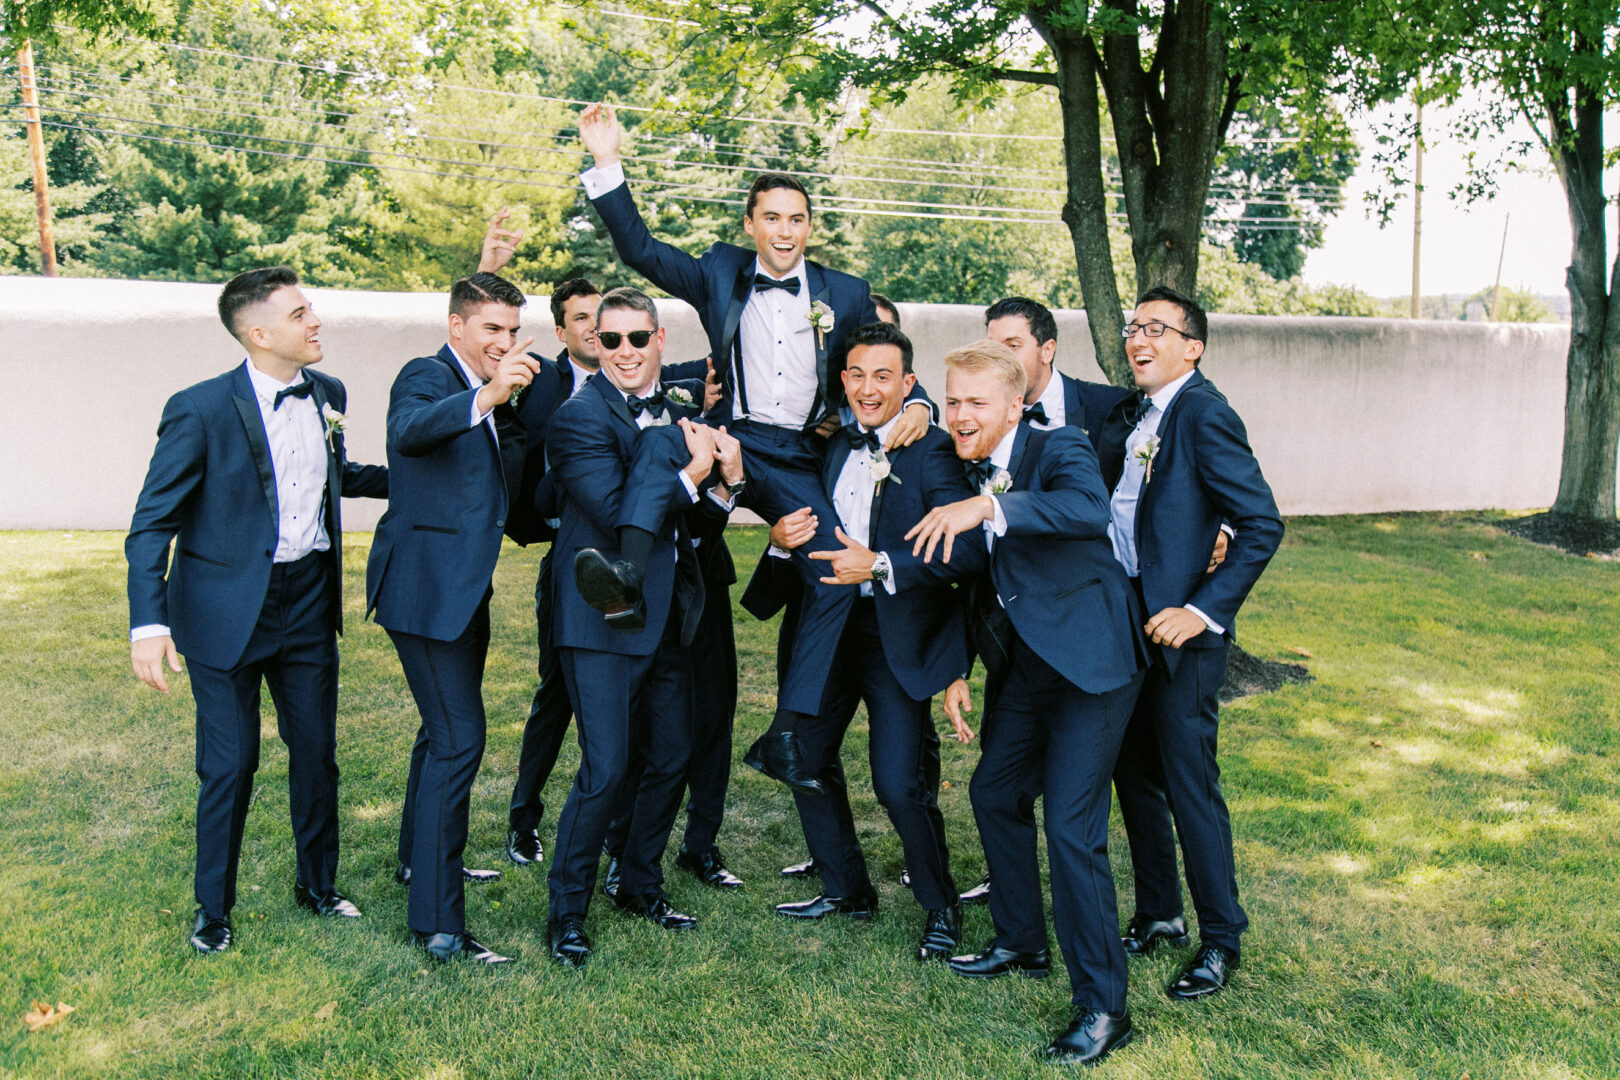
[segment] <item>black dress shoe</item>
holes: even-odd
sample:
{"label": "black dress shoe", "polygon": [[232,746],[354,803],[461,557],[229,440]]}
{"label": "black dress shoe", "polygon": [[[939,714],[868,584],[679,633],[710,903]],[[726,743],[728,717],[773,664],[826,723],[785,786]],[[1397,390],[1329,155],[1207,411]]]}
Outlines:
{"label": "black dress shoe", "polygon": [[662,929],[670,931],[682,931],[695,929],[699,923],[695,917],[676,911],[668,897],[661,892],[648,896],[628,896],[622,892],[614,898],[615,905],[623,912],[647,919]]}
{"label": "black dress shoe", "polygon": [[812,857],[801,862],[783,868],[780,872],[780,877],[797,879],[820,876],[820,869],[815,859]]}
{"label": "black dress shoe", "polygon": [[744,764],[791,787],[797,792],[819,796],[825,795],[825,789],[821,782],[804,763],[801,743],[795,731],[784,731],[773,735],[768,734],[760,737],[749,749],[743,759]]}
{"label": "black dress shoe", "polygon": [[[463,867],[461,872],[464,881],[480,884],[484,884],[500,879],[502,875],[500,871],[494,870],[471,869]],[[409,887],[412,875],[411,868],[401,864],[396,867],[395,879],[398,884]]]}
{"label": "black dress shoe", "polygon": [[610,856],[605,873],[602,878],[601,891],[607,897],[616,901],[618,896],[621,877],[621,867],[619,857]]}
{"label": "black dress shoe", "polygon": [[418,942],[431,957],[443,962],[449,962],[459,957],[466,958],[481,964],[492,965],[511,963],[513,959],[497,953],[477,941],[467,931],[426,934],[413,932]]}
{"label": "black dress shoe", "polygon": [[642,595],[640,575],[630,563],[608,559],[599,549],[585,548],[576,553],[573,564],[574,580],[581,598],[590,606],[602,612],[609,627],[627,633],[636,633],[645,629],[645,607]]}
{"label": "black dress shoe", "polygon": [[1121,941],[1128,956],[1148,956],[1162,943],[1175,948],[1183,948],[1191,942],[1185,920],[1181,915],[1169,920],[1152,920],[1136,914],[1129,922]]}
{"label": "black dress shoe", "polygon": [[700,853],[689,852],[683,848],[678,853],[675,860],[677,866],[689,871],[703,883],[715,888],[731,890],[741,888],[743,881],[727,869],[718,850],[714,849]]}
{"label": "black dress shoe", "polygon": [[334,889],[324,894],[316,894],[300,883],[295,883],[294,893],[296,904],[321,916],[330,916],[352,918],[359,918],[362,914],[355,904]]}
{"label": "black dress shoe", "polygon": [[571,916],[548,923],[548,936],[552,958],[568,966],[578,968],[584,966],[591,955],[592,947],[581,918]]}
{"label": "black dress shoe", "polygon": [[1046,1057],[1053,1062],[1090,1066],[1098,1063],[1111,1052],[1128,1044],[1133,1036],[1132,1024],[1128,1011],[1116,1015],[1100,1011],[1083,1011],[1078,1013],[1065,1030],[1047,1048]]}
{"label": "black dress shoe", "polygon": [[810,900],[775,905],[775,912],[796,919],[817,920],[834,913],[843,914],[855,920],[868,920],[874,917],[878,902],[877,893],[873,891],[866,894],[848,898],[836,897],[821,894]]}
{"label": "black dress shoe", "polygon": [[507,840],[507,855],[510,861],[517,865],[538,865],[543,861],[544,851],[537,829],[509,829]]}
{"label": "black dress shoe", "polygon": [[991,879],[988,873],[977,884],[962,893],[959,898],[960,902],[966,905],[988,905],[991,886]]}
{"label": "black dress shoe", "polygon": [[1049,950],[1045,948],[1031,952],[1023,952],[997,947],[990,947],[979,953],[949,957],[949,965],[954,972],[965,977],[976,978],[994,978],[1016,971],[1029,978],[1045,978],[1050,972]]}
{"label": "black dress shoe", "polygon": [[229,917],[213,917],[208,915],[205,910],[199,907],[196,913],[193,928],[189,942],[193,948],[202,953],[218,953],[227,950],[233,942],[232,926]]}
{"label": "black dress shoe", "polygon": [[963,912],[960,902],[947,908],[927,911],[924,929],[917,953],[917,959],[922,962],[937,961],[947,961],[960,945]]}
{"label": "black dress shoe", "polygon": [[1166,988],[1167,995],[1174,999],[1189,1000],[1210,996],[1223,990],[1231,971],[1239,967],[1239,954],[1235,951],[1216,944],[1201,944],[1193,959],[1183,968],[1178,978]]}

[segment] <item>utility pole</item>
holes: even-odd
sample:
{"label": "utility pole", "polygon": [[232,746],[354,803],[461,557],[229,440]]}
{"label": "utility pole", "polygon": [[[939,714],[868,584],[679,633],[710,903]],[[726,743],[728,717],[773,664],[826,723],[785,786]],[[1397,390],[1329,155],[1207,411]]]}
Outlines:
{"label": "utility pole", "polygon": [[1414,181],[1414,217],[1412,251],[1412,279],[1410,307],[1410,318],[1421,319],[1421,235],[1422,231],[1423,159],[1422,103],[1416,102],[1415,174]]}
{"label": "utility pole", "polygon": [[40,241],[42,272],[45,276],[57,277],[57,262],[51,218],[48,180],[31,40],[25,39],[17,54],[23,102],[27,144],[32,166],[32,174]]}
{"label": "utility pole", "polygon": [[1505,257],[1505,247],[1511,215],[1508,213],[1504,219],[1504,226],[1499,256],[1499,261],[1495,281],[1491,295],[1490,316],[1491,321],[1499,321],[1498,306],[1501,274]]}

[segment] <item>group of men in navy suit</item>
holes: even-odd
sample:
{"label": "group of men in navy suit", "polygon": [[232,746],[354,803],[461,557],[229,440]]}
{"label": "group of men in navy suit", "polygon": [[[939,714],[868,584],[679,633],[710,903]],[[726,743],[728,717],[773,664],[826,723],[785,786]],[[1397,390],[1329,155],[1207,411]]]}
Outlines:
{"label": "group of men in navy suit", "polygon": [[[337,890],[336,699],[340,496],[387,497],[367,568],[367,610],[391,637],[420,715],[402,810],[397,879],[409,888],[408,928],[430,956],[509,963],[467,930],[464,883],[497,875],[463,865],[471,791],[486,745],[482,681],[490,637],[491,582],[502,539],[550,543],[536,585],[540,670],[508,813],[507,856],[517,866],[543,863],[540,795],[573,718],[581,761],[558,821],[549,878],[549,954],[574,967],[592,956],[586,918],[604,845],[611,858],[601,887],[619,909],[676,932],[697,926],[664,892],[661,864],[685,789],[692,793],[677,863],[714,888],[739,888],[716,844],[731,761],[736,668],[724,523],[739,504],[775,523],[743,605],[763,617],[784,610],[773,721],[743,760],[792,789],[808,845],[820,895],[776,907],[791,920],[874,916],[878,899],[857,838],[839,751],[858,705],[867,707],[874,791],[903,844],[907,883],[924,914],[915,956],[972,978],[1050,973],[1034,811],[1042,801],[1057,940],[1072,983],[1073,1022],[1047,1046],[1051,1059],[1093,1064],[1131,1039],[1125,958],[1189,942],[1175,852],[1178,841],[1202,941],[1167,993],[1193,999],[1224,988],[1248,923],[1237,897],[1230,823],[1217,778],[1218,697],[1236,613],[1281,540],[1282,522],[1235,413],[1198,369],[1208,335],[1203,309],[1168,288],[1145,293],[1124,330],[1135,393],[1056,373],[1056,324],[1042,304],[1014,296],[987,309],[987,339],[949,353],[942,421],[914,375],[912,342],[879,314],[867,283],[806,260],[811,198],[793,177],[767,173],[754,182],[743,218],[753,249],[718,243],[696,258],[650,235],[625,184],[612,108],[591,105],[580,118],[587,192],[626,264],[700,312],[710,358],[667,367],[657,306],[641,291],[564,281],[550,299],[562,353],[549,360],[518,339],[525,298],[491,260],[451,289],[446,346],[402,368],[389,397],[386,468],[349,464],[343,451],[343,386],[307,368],[321,358],[318,321],[289,269],[249,271],[224,287],[219,316],[248,352],[245,364],[170,399],[127,543],[133,668],[159,690],[185,653],[197,706],[198,828],[194,948],[213,953],[230,947],[236,866],[257,757],[259,681],[268,682],[289,754],[299,903],[322,916],[358,917],[359,907]],[[940,746],[930,704],[939,693],[957,740],[971,742],[969,674],[976,660],[985,668],[982,754],[969,791],[990,874],[966,894],[956,888],[939,800]],[[1106,844],[1111,791],[1120,799],[1134,864],[1136,909],[1121,935]],[[978,952],[961,953],[963,903],[988,900],[995,934]]]}

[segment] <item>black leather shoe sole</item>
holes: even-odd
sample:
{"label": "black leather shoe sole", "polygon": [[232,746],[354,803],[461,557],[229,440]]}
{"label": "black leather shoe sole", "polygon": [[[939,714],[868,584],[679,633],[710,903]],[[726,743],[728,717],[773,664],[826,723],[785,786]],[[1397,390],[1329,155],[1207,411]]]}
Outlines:
{"label": "black leather shoe sole", "polygon": [[576,553],[573,564],[574,580],[581,598],[590,606],[603,613],[606,622],[611,628],[628,633],[639,632],[645,628],[644,605],[639,594],[632,592],[618,574],[613,563],[597,550],[586,548]]}
{"label": "black leather shoe sole", "polygon": [[507,846],[507,857],[513,864],[521,866],[538,865],[543,862],[544,848],[535,830],[509,830]]}
{"label": "black leather shoe sole", "polygon": [[[768,741],[771,736],[760,736],[744,755],[743,764],[792,788],[796,792],[820,797],[826,794],[824,787],[819,779],[809,774],[802,766],[795,733],[784,732],[777,737],[779,744],[773,746]],[[784,754],[778,747],[792,747],[794,753]]]}

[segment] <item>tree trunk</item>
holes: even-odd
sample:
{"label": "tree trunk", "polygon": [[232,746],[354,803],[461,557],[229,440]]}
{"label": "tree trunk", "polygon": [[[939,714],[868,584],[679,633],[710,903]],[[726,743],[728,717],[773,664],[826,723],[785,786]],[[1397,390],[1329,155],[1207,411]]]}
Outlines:
{"label": "tree trunk", "polygon": [[[1552,95],[1543,103],[1551,131],[1554,160],[1566,193],[1572,227],[1572,259],[1566,278],[1572,304],[1571,336],[1566,368],[1565,425],[1560,482],[1552,513],[1582,520],[1613,522],[1616,518],[1617,455],[1620,451],[1620,315],[1605,283],[1606,242],[1604,218],[1607,204],[1602,187],[1603,174],[1602,97],[1583,88],[1577,94],[1572,117],[1566,101]],[[1613,273],[1615,294],[1620,297],[1620,260],[1617,256]]]}
{"label": "tree trunk", "polygon": [[1124,323],[1108,236],[1108,198],[1104,181],[1096,56],[1086,30],[1059,30],[1049,18],[1051,4],[1029,11],[1030,21],[1045,40],[1057,63],[1058,93],[1064,133],[1063,152],[1066,175],[1066,198],[1061,215],[1071,234],[1076,260],[1077,274],[1098,365],[1112,384],[1130,386],[1133,382],[1120,331]]}

